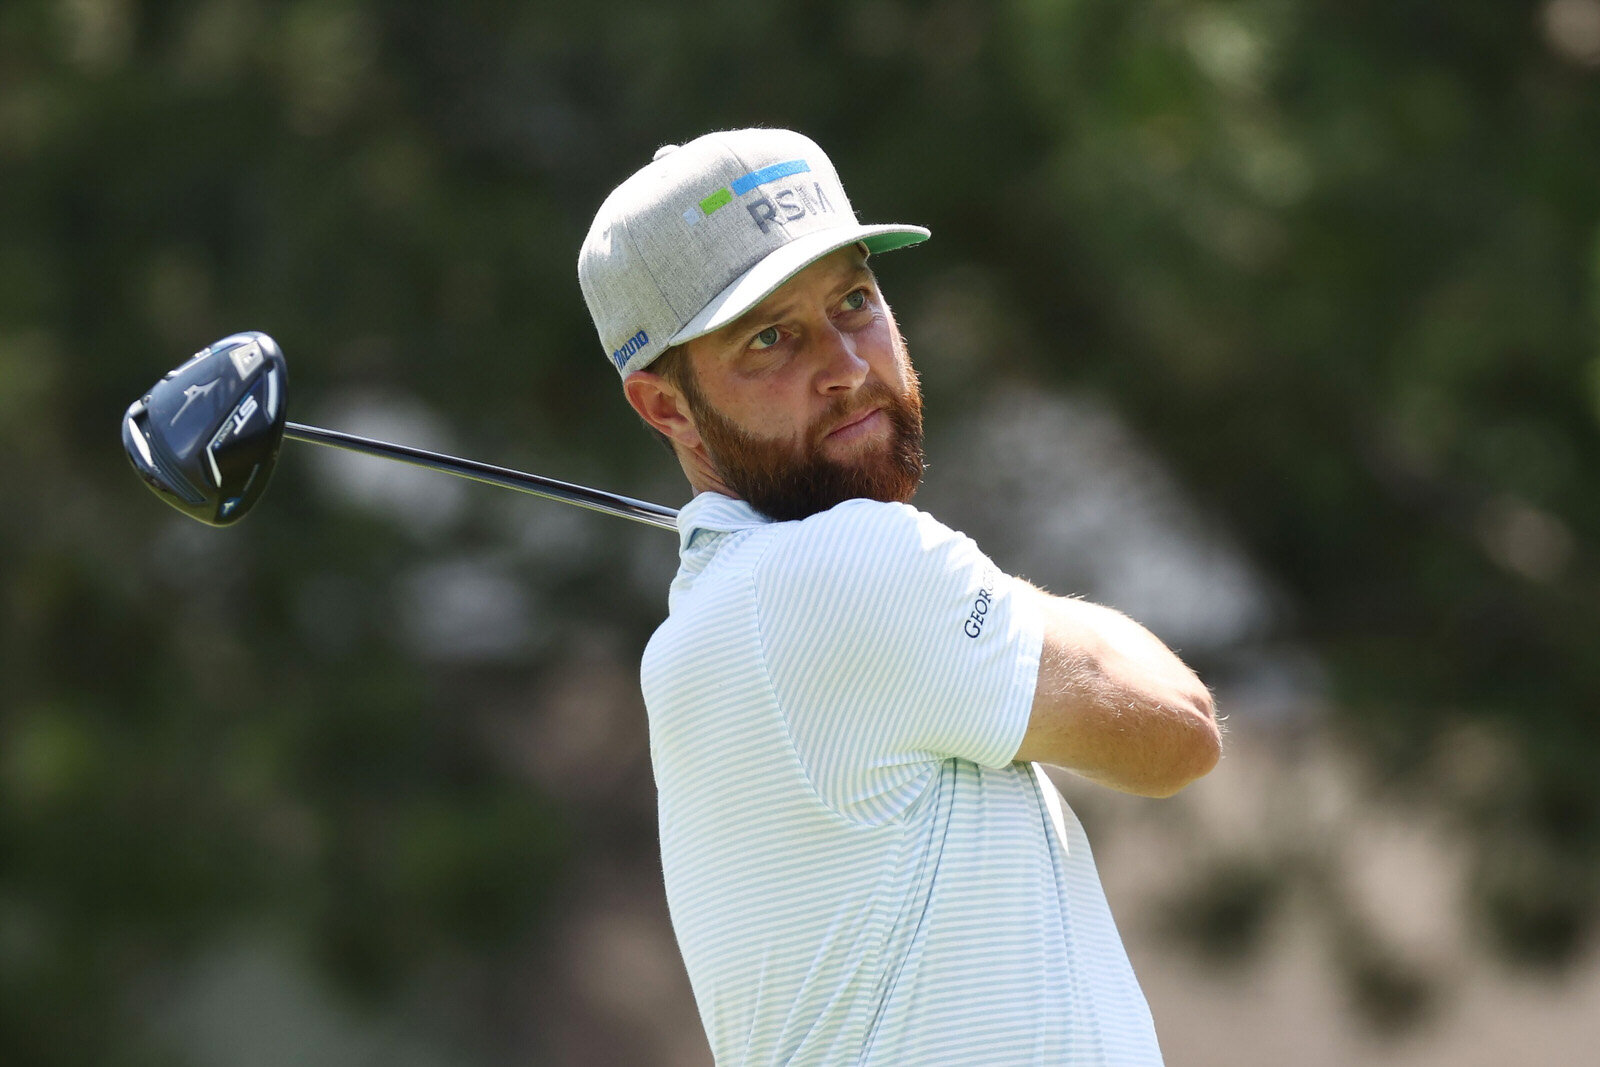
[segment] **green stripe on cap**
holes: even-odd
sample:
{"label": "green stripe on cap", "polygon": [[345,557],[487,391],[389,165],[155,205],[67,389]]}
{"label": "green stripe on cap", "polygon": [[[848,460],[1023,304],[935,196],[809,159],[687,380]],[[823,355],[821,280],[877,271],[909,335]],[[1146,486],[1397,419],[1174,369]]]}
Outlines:
{"label": "green stripe on cap", "polygon": [[724,187],[701,201],[699,205],[703,213],[708,216],[718,209],[731,201],[733,197],[731,192],[728,188]]}

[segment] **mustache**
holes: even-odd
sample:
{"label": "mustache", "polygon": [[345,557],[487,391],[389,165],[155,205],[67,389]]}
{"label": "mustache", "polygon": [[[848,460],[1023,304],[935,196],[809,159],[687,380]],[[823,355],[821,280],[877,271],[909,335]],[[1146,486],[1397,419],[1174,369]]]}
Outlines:
{"label": "mustache", "polygon": [[808,431],[806,443],[809,451],[815,452],[830,432],[875,408],[893,409],[899,397],[888,385],[879,379],[865,384],[854,394],[834,398]]}

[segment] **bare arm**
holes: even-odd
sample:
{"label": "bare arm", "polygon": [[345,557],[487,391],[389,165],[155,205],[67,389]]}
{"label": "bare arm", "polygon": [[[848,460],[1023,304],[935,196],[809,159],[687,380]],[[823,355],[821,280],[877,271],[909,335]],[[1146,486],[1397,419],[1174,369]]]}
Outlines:
{"label": "bare arm", "polygon": [[1117,790],[1152,797],[1168,797],[1213,768],[1221,755],[1221,738],[1209,692],[1189,668],[1147,629],[1112,609],[1031,589],[1029,593],[1041,599],[1046,621],[1038,682],[1028,727],[1015,760],[1056,764]]}

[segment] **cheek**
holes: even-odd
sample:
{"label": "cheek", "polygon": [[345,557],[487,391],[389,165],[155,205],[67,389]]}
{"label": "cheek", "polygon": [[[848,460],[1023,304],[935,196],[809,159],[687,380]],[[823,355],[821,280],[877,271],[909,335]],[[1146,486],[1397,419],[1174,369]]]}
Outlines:
{"label": "cheek", "polygon": [[793,440],[798,438],[808,422],[808,412],[803,391],[793,383],[780,379],[765,379],[739,383],[737,388],[728,388],[706,398],[726,420],[742,431],[763,440]]}
{"label": "cheek", "polygon": [[913,376],[908,354],[903,342],[892,328],[885,322],[880,329],[875,329],[872,341],[872,363],[876,372],[886,383],[903,389]]}

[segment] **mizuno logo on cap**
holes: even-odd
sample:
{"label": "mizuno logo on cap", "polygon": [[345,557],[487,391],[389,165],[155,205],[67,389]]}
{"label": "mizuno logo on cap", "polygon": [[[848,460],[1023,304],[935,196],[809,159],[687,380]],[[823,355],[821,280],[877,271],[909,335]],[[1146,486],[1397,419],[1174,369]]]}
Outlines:
{"label": "mizuno logo on cap", "polygon": [[612,353],[612,359],[617,368],[621,370],[630,358],[650,342],[646,331],[640,330],[630,338],[619,348]]}

